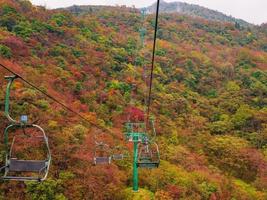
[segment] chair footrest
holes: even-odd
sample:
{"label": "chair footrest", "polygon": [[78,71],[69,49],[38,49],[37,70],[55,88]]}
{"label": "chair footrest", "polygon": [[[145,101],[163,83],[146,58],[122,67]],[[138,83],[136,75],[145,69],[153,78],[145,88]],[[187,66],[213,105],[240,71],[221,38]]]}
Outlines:
{"label": "chair footrest", "polygon": [[1,178],[3,180],[9,180],[24,181],[42,181],[42,179],[37,177],[20,177],[10,176],[6,176]]}

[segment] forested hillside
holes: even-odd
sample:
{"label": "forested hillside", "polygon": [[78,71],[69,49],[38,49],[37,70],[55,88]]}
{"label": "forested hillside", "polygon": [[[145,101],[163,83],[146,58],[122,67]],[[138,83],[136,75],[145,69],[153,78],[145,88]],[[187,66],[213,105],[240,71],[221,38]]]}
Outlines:
{"label": "forested hillside", "polygon": [[[165,13],[178,13],[187,15],[195,17],[201,17],[210,20],[225,22],[239,23],[240,24],[244,26],[253,26],[244,20],[235,18],[231,16],[228,16],[218,11],[209,9],[198,5],[185,3],[180,1],[174,2],[169,2],[161,1],[160,4],[160,12]],[[156,9],[156,4],[154,4],[146,8],[152,13],[155,13]]]}
{"label": "forested hillside", "polygon": [[[12,115],[18,117],[22,114],[28,114],[31,122],[36,120],[46,130],[52,151],[52,164],[48,180],[42,183],[0,182],[0,199],[7,200],[20,199],[49,199],[66,200],[92,199],[101,200],[148,199],[167,200],[171,199],[196,200],[267,200],[267,26],[245,28],[236,24],[216,22],[177,14],[160,14],[153,90],[152,113],[155,119],[161,158],[160,168],[151,170],[139,169],[140,189],[139,193],[132,193],[132,167],[131,157],[108,165],[93,166],[94,135],[101,131],[49,99],[23,82],[17,81],[12,90]],[[144,76],[149,70],[153,43],[154,15],[147,15],[143,25],[140,11],[124,7],[107,7],[78,15],[63,10],[46,10],[45,8],[32,6],[28,1],[0,0],[0,63],[4,64],[79,113],[89,121],[111,131],[113,134],[106,133],[106,138],[110,147],[125,146],[132,153],[132,145],[123,140],[123,123],[127,121],[129,111],[138,112],[144,109],[144,99],[146,92]],[[3,113],[6,82],[3,76],[11,74],[0,67],[0,129],[4,129],[8,123]],[[144,26],[147,30],[144,50],[140,48],[139,30]],[[3,139],[2,134],[0,139],[1,167],[4,161]],[[30,152],[32,146],[24,146],[25,154]],[[138,89],[132,90],[132,85],[136,85]]]}

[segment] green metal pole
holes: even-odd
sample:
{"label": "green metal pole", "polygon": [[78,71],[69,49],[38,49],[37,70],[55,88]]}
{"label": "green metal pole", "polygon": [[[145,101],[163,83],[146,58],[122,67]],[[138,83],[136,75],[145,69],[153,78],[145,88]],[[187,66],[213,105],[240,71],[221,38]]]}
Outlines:
{"label": "green metal pole", "polygon": [[17,121],[13,119],[10,115],[9,111],[10,101],[10,92],[13,81],[18,77],[14,76],[10,76],[8,77],[4,77],[10,82],[8,82],[6,90],[5,103],[5,114],[9,121],[13,123],[17,123]]}
{"label": "green metal pole", "polygon": [[9,104],[10,92],[10,88],[13,81],[14,80],[9,80],[6,91],[5,102],[5,115],[8,116],[9,116]]}
{"label": "green metal pole", "polygon": [[138,140],[137,142],[136,138],[134,138],[134,153],[133,168],[133,191],[136,192],[138,191],[138,170],[137,166],[138,158],[138,148],[137,150],[138,144]]}

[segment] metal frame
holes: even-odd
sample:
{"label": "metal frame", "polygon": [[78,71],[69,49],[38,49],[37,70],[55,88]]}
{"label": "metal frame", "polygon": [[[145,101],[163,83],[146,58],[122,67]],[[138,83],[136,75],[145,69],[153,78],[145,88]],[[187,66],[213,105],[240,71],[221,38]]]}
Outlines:
{"label": "metal frame", "polygon": [[125,135],[126,139],[130,142],[145,142],[148,138],[148,137],[146,133],[146,127],[145,123],[133,123],[127,122],[125,125],[126,130],[125,131]]}
{"label": "metal frame", "polygon": [[[4,78],[9,81],[7,85],[6,91],[5,102],[5,115],[10,122],[11,123],[4,131],[4,137],[5,151],[6,157],[5,162],[5,166],[4,166],[0,168],[0,172],[4,171],[4,175],[0,177],[0,179],[5,180],[29,181],[43,181],[47,178],[51,161],[51,154],[48,141],[48,137],[46,136],[45,132],[40,126],[33,124],[29,124],[25,121],[18,122],[10,116],[9,110],[10,102],[10,92],[12,84],[16,78],[19,78],[16,76],[8,76]],[[8,175],[10,171],[10,164],[12,160],[11,155],[12,157],[12,150],[15,139],[15,135],[11,144],[10,148],[8,142],[9,134],[9,130],[14,128],[18,129],[22,128],[23,130],[26,128],[33,128],[38,129],[42,134],[41,138],[42,137],[46,147],[47,152],[47,156],[45,160],[17,160],[23,162],[24,162],[24,164],[28,162],[44,162],[45,166],[41,169],[39,170],[38,175],[39,176],[17,176],[13,175],[13,176]],[[35,173],[37,172],[28,170],[27,172],[30,172]],[[14,158],[13,161],[15,160]],[[22,172],[24,171],[19,171]]]}
{"label": "metal frame", "polygon": [[[137,162],[138,167],[143,168],[148,168],[152,169],[153,168],[157,168],[159,166],[160,162],[160,157],[158,145],[155,143],[146,143],[144,147],[142,148],[140,148],[140,144],[138,144],[138,152],[139,150],[138,159],[138,164]],[[142,156],[142,152],[143,154],[145,150],[145,153],[149,155],[150,156],[145,159]],[[155,146],[155,152],[152,151],[154,150],[149,147],[153,145]]]}
{"label": "metal frame", "polygon": [[119,160],[123,160],[124,158],[128,158],[129,156],[129,154],[127,148],[123,148],[122,146],[115,146],[117,147],[113,148],[112,155],[112,160],[118,161]]}
{"label": "metal frame", "polygon": [[133,123],[129,122],[125,124],[125,134],[124,134],[126,138],[129,142],[133,142],[134,151],[133,154],[133,191],[137,192],[138,190],[138,166],[143,168],[146,166],[144,165],[141,166],[138,157],[138,151],[140,144],[141,143],[147,145],[152,143],[156,145],[158,161],[150,164],[156,167],[148,167],[150,168],[154,168],[159,166],[160,161],[159,150],[158,145],[154,142],[156,135],[156,133],[153,120],[151,120],[152,132],[153,134],[150,138],[147,133],[147,129],[146,124],[142,122],[138,123]]}
{"label": "metal frame", "polygon": [[[43,181],[47,178],[51,161],[51,154],[49,146],[48,139],[43,129],[39,126],[34,124],[30,125],[27,125],[27,128],[31,127],[36,128],[41,131],[46,147],[47,153],[47,158],[44,160],[33,160],[37,162],[40,161],[46,162],[45,163],[45,167],[39,171],[38,176],[23,176],[25,177],[17,176],[10,176],[8,175],[10,171],[9,168],[12,152],[13,141],[9,149],[8,140],[9,130],[12,128],[21,128],[21,124],[12,124],[7,127],[4,132],[4,142],[6,146],[6,157],[5,166],[1,168],[1,172],[3,170],[5,170],[4,175],[0,178],[4,180],[9,180],[28,181]],[[30,160],[24,160],[27,161],[32,161]]]}
{"label": "metal frame", "polygon": [[[109,152],[109,145],[106,144],[102,142],[98,143],[97,141],[96,144],[94,151],[94,165],[105,164],[111,164],[112,157]],[[107,156],[97,156],[98,152],[103,152],[107,153]]]}

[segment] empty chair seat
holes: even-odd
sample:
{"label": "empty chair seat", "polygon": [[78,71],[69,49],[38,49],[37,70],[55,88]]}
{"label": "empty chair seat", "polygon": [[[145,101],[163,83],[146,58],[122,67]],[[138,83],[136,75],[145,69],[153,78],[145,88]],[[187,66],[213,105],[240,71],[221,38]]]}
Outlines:
{"label": "empty chair seat", "polygon": [[112,158],[115,160],[123,160],[124,159],[124,155],[122,154],[116,154],[112,155]]}
{"label": "empty chair seat", "polygon": [[47,166],[47,162],[45,161],[28,160],[24,160],[10,159],[9,167],[9,171],[12,172],[40,172],[46,168]]}
{"label": "empty chair seat", "polygon": [[147,161],[149,162],[138,162],[137,165],[139,168],[151,168],[149,169],[154,168],[158,168],[159,166],[159,162],[151,162]]}
{"label": "empty chair seat", "polygon": [[110,164],[111,162],[111,157],[95,157],[94,159],[94,163],[95,165],[100,164]]}

